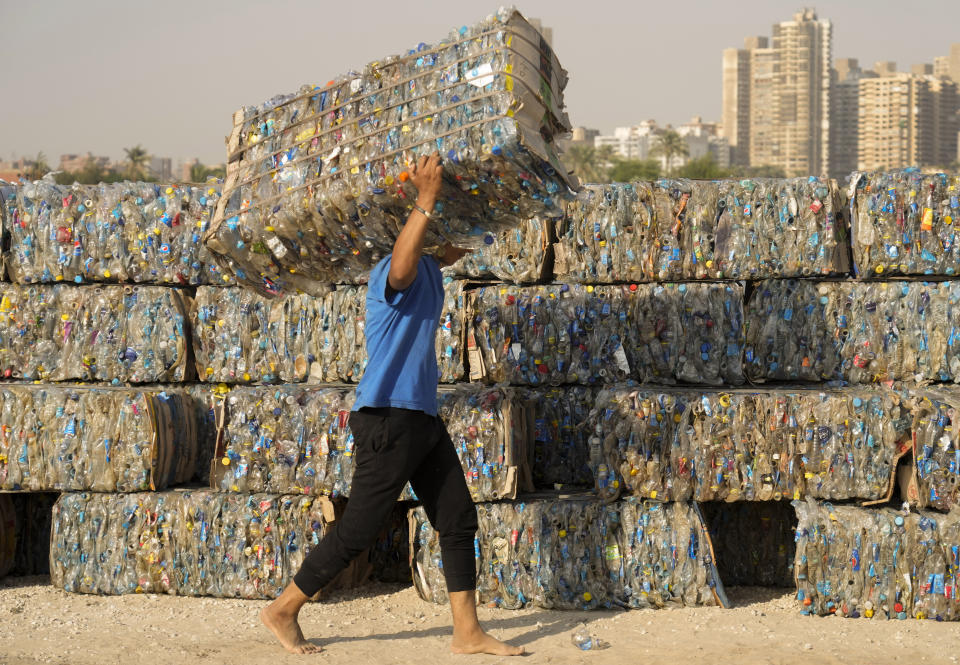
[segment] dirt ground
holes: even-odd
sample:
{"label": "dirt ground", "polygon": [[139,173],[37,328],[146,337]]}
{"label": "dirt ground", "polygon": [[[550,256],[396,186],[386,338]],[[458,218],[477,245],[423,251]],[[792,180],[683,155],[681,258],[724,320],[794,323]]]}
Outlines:
{"label": "dirt ground", "polygon": [[[8,579],[0,582],[0,665],[47,663],[82,665],[201,663],[235,665],[267,663],[278,665],[307,662],[361,665],[385,663],[497,663],[510,659],[482,656],[455,656],[448,653],[450,631],[447,608],[421,601],[411,586],[378,585],[331,596],[327,601],[308,605],[301,616],[305,634],[325,649],[320,655],[294,656],[280,650],[257,620],[258,611],[266,602],[148,595],[105,597],[70,594],[50,586],[46,577]],[[540,610],[515,611],[480,608],[481,621],[495,636],[525,647],[529,654],[517,663],[655,663],[724,663],[749,664],[838,663],[957,663],[960,656],[960,624],[914,621],[887,622],[801,616],[787,590],[728,588],[734,609],[698,608],[620,612],[563,612]],[[571,633],[581,620],[612,646],[602,651],[581,652],[571,644]]]}

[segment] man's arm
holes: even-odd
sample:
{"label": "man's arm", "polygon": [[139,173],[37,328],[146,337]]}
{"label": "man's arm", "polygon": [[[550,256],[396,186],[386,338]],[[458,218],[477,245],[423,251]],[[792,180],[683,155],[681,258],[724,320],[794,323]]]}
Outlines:
{"label": "man's arm", "polygon": [[388,277],[388,286],[395,291],[402,291],[411,285],[416,277],[419,260],[422,254],[423,242],[429,219],[422,211],[432,212],[441,187],[443,168],[440,162],[439,153],[429,156],[421,156],[411,170],[411,181],[418,191],[416,206],[409,216],[406,224],[397,238],[393,250]]}

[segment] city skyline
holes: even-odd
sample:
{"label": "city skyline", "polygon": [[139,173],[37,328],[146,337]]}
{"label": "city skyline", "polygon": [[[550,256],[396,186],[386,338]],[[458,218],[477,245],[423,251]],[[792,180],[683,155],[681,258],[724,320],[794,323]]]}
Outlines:
{"label": "city skyline", "polygon": [[[175,163],[197,157],[206,164],[222,163],[226,153],[221,139],[229,130],[231,113],[244,104],[254,104],[308,82],[320,82],[421,41],[437,41],[455,25],[472,22],[495,7],[479,7],[474,3],[451,3],[435,8],[425,3],[400,7],[376,2],[363,14],[379,17],[360,26],[354,8],[317,6],[286,0],[269,7],[244,2],[218,6],[175,2],[161,13],[112,1],[81,4],[4,5],[0,13],[9,30],[0,47],[3,62],[29,62],[6,70],[7,88],[0,127],[0,158],[30,157],[41,151],[53,162],[62,154],[91,152],[121,160],[124,148],[141,143],[152,155],[172,157]],[[553,30],[555,50],[571,78],[566,92],[572,123],[609,131],[650,117],[677,126],[696,114],[712,122],[721,120],[720,52],[752,34],[769,34],[771,26],[803,8],[794,2],[743,2],[735,12],[706,3],[693,3],[680,24],[668,8],[640,8],[600,2],[584,13],[582,6],[535,1],[521,3],[520,10]],[[935,0],[910,9],[909,24],[924,31],[925,40],[878,40],[874,36],[905,26],[893,2],[820,2],[815,5],[818,14],[834,23],[833,57],[856,57],[862,62],[896,60],[903,71],[949,53],[951,16],[960,17],[957,4]],[[304,20],[261,36],[251,28],[265,11],[275,17],[290,11]],[[868,8],[873,29],[861,29]],[[339,30],[323,31],[322,25],[339,25]],[[45,35],[38,49],[36,34]],[[236,45],[237,33],[247,41]]]}

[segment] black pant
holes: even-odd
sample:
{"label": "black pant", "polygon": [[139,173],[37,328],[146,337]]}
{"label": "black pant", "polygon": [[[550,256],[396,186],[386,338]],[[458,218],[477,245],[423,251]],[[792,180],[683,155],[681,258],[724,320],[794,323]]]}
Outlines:
{"label": "black pant", "polygon": [[327,584],[364,550],[372,546],[386,521],[408,479],[439,536],[444,575],[449,592],[474,590],[476,585],[474,539],[478,524],[476,511],[468,490],[460,461],[444,424],[440,418],[423,412],[396,408],[363,408],[351,413],[349,422],[355,441],[355,467],[350,496],[342,518],[307,556],[294,579],[296,585],[306,596],[312,596]]}

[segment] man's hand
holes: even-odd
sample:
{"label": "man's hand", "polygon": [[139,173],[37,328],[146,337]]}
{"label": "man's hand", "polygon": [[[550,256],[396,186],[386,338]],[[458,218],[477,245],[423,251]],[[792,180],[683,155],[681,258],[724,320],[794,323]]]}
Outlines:
{"label": "man's hand", "polygon": [[441,189],[443,168],[440,162],[439,152],[432,155],[420,157],[411,169],[411,182],[416,188],[418,192],[417,204],[424,208],[427,212],[431,212]]}
{"label": "man's hand", "polygon": [[430,214],[433,210],[442,185],[443,168],[440,162],[439,152],[429,156],[421,156],[410,171],[410,180],[417,189],[418,197],[414,209],[409,216],[406,224],[395,241],[388,278],[388,286],[395,291],[402,291],[412,284],[416,277],[418,264],[422,253],[424,237],[429,220],[423,213]]}

